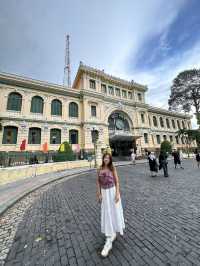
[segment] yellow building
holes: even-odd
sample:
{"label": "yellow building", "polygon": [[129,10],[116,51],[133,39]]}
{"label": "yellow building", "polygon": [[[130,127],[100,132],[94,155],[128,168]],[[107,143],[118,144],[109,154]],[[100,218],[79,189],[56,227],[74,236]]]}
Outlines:
{"label": "yellow building", "polygon": [[99,144],[104,148],[110,145],[114,155],[118,156],[123,155],[128,155],[133,148],[140,154],[146,150],[154,150],[159,147],[161,142],[166,139],[172,142],[175,148],[182,148],[186,145],[185,140],[178,137],[176,132],[181,128],[191,128],[190,116],[154,107],[146,103],[145,96],[148,87],[136,83],[132,81],[130,82],[107,74],[102,71],[87,66],[80,63],[72,88],[59,85],[10,74],[0,73],[0,151],[19,151],[23,141],[27,143],[25,146],[27,151],[43,150],[45,142],[49,150],[57,150],[60,144],[64,141],[68,141],[72,144],[72,148],[77,151],[82,150],[88,151],[94,148],[92,141],[92,131],[97,130],[99,135]]}

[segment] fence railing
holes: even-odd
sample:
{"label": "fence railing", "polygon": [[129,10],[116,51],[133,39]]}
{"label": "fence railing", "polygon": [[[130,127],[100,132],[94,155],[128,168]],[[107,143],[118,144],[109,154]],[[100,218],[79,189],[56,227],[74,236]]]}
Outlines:
{"label": "fence railing", "polygon": [[28,152],[0,152],[0,168],[7,167],[35,164],[44,163],[54,162],[71,161],[85,159],[89,160],[88,159],[92,157],[92,152],[87,152],[83,151],[78,153],[73,152],[71,153],[61,153],[53,151],[45,153],[43,152],[30,152],[26,151]]}

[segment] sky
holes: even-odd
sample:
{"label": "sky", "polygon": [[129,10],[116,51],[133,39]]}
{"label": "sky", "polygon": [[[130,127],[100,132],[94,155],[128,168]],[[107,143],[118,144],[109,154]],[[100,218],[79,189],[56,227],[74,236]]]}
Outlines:
{"label": "sky", "polygon": [[[94,0],[61,0],[57,1],[51,0],[0,0],[0,72],[5,72],[22,75],[36,79],[62,84],[63,80],[65,51],[65,35],[70,34],[70,53],[72,76],[72,82],[80,62],[99,69],[104,69],[105,72],[125,79],[134,81],[148,86],[146,101],[152,105],[168,109],[168,100],[173,79],[183,70],[200,67],[200,0],[194,0]],[[196,126],[196,122],[193,118],[193,126]]]}

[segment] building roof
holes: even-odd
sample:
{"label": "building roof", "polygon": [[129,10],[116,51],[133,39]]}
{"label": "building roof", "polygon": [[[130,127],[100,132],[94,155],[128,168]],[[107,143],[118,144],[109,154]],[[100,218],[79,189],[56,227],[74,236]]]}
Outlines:
{"label": "building roof", "polygon": [[128,81],[111,75],[104,72],[104,70],[100,70],[83,64],[81,61],[74,81],[73,86],[75,88],[78,81],[82,73],[88,73],[94,75],[103,79],[106,81],[112,82],[122,86],[128,87],[131,89],[136,88],[142,91],[147,91],[148,89],[146,85],[142,85],[137,83],[132,80],[133,81]]}
{"label": "building roof", "polygon": [[32,89],[51,92],[64,95],[69,93],[70,92],[76,93],[77,94],[78,92],[71,88],[61,85],[52,83],[45,81],[38,80],[23,76],[19,75],[2,72],[1,74],[0,72],[0,84],[4,84],[12,86],[17,86],[23,88]]}
{"label": "building roof", "polygon": [[192,115],[187,114],[178,112],[172,111],[162,108],[156,107],[149,105],[148,106],[148,111],[154,113],[164,114],[164,115],[182,118],[189,119],[193,117]]}

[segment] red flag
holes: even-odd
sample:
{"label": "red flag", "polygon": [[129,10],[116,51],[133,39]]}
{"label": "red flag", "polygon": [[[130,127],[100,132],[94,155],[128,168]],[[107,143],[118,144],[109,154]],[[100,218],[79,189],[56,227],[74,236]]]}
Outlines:
{"label": "red flag", "polygon": [[48,145],[46,141],[43,145],[43,152],[47,152],[48,150]]}
{"label": "red flag", "polygon": [[22,144],[21,142],[20,149],[21,151],[25,150],[26,146],[26,139],[22,140]]}

